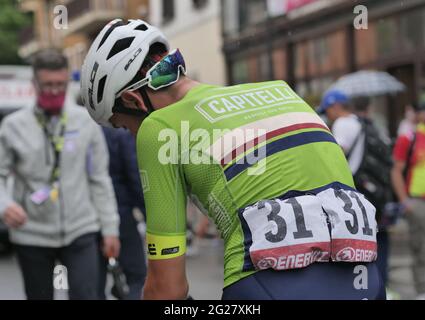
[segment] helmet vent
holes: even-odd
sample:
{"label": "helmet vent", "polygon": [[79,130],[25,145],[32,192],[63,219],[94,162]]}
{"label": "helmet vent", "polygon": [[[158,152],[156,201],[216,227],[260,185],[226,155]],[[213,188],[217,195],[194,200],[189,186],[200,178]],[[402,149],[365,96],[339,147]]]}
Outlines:
{"label": "helmet vent", "polygon": [[135,38],[136,37],[128,37],[119,40],[115,43],[108,55],[107,60],[108,60],[115,55],[124,50],[130,47],[130,46]]}
{"label": "helmet vent", "polygon": [[102,79],[99,80],[97,95],[97,102],[100,103],[102,101],[103,97],[104,90],[107,78],[106,74]]}
{"label": "helmet vent", "polygon": [[148,28],[145,24],[141,24],[134,29],[134,30],[145,31],[149,30],[148,29]]}
{"label": "helmet vent", "polygon": [[102,38],[100,43],[97,49],[98,51],[100,48],[104,43],[110,35],[114,29],[120,26],[122,26],[128,24],[128,22],[126,23],[122,21],[119,21],[117,22],[109,28],[105,34]]}

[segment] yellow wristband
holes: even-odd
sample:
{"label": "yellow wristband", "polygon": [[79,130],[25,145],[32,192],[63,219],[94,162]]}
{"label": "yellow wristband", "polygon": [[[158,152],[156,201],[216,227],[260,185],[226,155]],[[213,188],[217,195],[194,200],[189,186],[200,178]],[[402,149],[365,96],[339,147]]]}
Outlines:
{"label": "yellow wristband", "polygon": [[148,259],[153,260],[159,260],[175,258],[179,256],[184,255],[186,251],[186,235],[168,235],[166,236],[154,235],[150,233],[147,233]]}

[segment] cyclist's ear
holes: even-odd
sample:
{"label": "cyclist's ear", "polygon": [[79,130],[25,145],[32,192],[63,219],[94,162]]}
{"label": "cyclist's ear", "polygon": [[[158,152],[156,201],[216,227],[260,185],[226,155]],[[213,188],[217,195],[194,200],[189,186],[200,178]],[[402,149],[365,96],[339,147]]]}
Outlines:
{"label": "cyclist's ear", "polygon": [[149,111],[148,110],[143,101],[143,99],[141,95],[138,91],[124,91],[126,92],[122,93],[121,98],[124,104],[127,108],[135,109],[143,111],[147,113]]}

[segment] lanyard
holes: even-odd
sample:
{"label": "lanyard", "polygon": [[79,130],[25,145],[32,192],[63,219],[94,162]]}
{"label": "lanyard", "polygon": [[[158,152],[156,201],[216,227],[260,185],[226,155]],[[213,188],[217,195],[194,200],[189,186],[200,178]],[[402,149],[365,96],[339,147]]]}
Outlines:
{"label": "lanyard", "polygon": [[52,185],[53,183],[58,182],[60,175],[60,164],[61,154],[63,150],[64,144],[64,138],[66,126],[67,118],[66,114],[63,112],[59,121],[60,128],[59,135],[55,135],[55,134],[48,131],[46,122],[45,118],[40,115],[36,115],[39,124],[43,130],[46,137],[52,145],[54,152],[54,162],[49,181]]}

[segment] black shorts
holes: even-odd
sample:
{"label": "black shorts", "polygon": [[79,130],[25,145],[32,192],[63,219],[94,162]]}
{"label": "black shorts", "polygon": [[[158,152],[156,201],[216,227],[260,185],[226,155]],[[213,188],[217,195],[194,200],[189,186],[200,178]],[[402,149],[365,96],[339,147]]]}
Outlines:
{"label": "black shorts", "polygon": [[386,300],[385,288],[377,267],[375,263],[353,263],[341,262],[317,263],[317,262],[305,268],[281,271],[277,271],[270,269],[259,271],[223,289],[222,300],[366,300]]}

